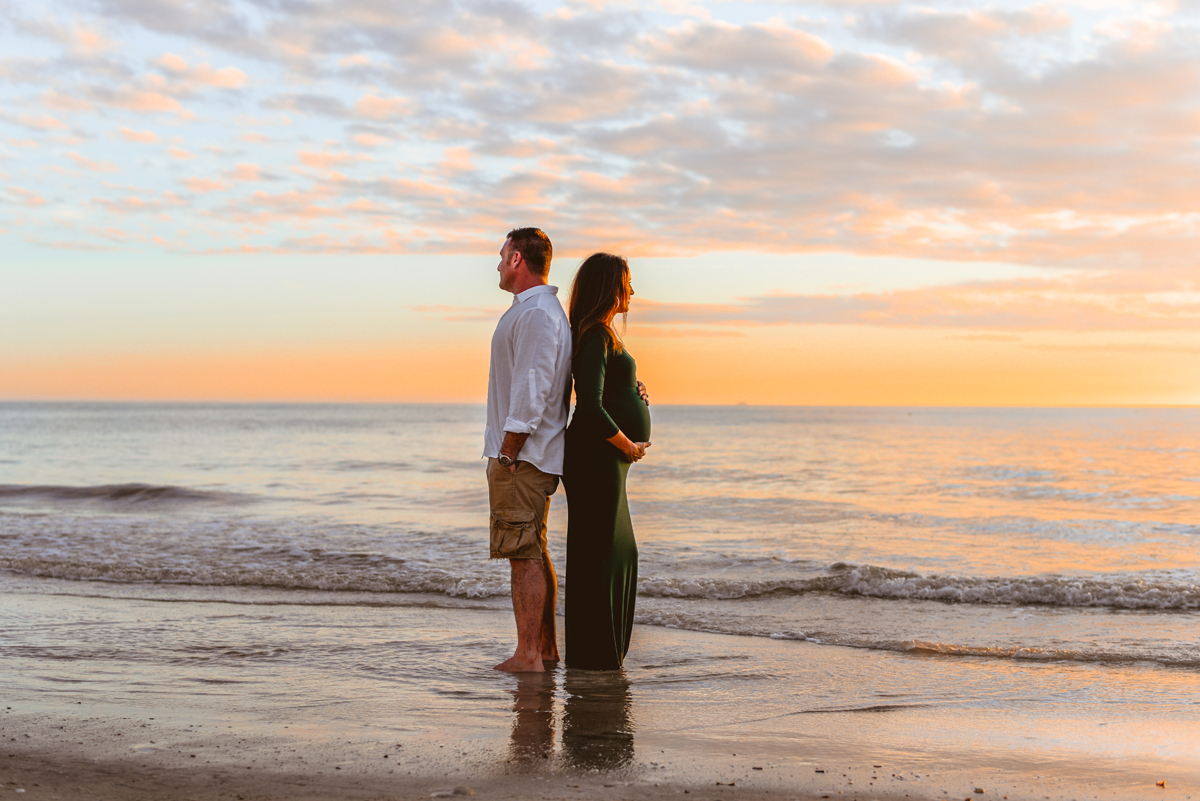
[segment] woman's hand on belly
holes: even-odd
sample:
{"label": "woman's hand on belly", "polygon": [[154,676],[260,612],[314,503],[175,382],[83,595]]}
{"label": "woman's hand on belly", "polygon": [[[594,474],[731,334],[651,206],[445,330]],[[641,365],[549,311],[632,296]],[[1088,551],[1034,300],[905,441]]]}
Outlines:
{"label": "woman's hand on belly", "polygon": [[646,449],[650,446],[650,442],[633,442],[622,432],[618,430],[617,434],[607,440],[622,452],[627,460],[632,463],[635,463],[645,456]]}

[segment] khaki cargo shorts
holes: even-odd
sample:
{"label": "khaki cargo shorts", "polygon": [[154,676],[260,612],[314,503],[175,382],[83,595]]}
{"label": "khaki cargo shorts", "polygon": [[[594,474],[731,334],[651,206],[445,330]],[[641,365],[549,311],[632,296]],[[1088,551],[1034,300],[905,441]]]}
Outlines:
{"label": "khaki cargo shorts", "polygon": [[494,458],[488,458],[487,472],[490,503],[490,559],[539,559],[548,548],[546,522],[550,505],[550,498],[558,487],[559,477],[543,472],[528,462],[517,461],[515,472],[511,472]]}

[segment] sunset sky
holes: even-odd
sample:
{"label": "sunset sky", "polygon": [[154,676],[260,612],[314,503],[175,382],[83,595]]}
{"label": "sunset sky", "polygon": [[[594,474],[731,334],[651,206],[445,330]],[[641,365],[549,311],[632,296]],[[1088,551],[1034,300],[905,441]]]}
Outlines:
{"label": "sunset sky", "polygon": [[683,403],[954,405],[1200,404],[1200,7],[1193,3],[784,2],[393,1],[133,0],[0,1],[0,399],[91,399],[479,401],[485,397],[489,335],[511,298],[496,287],[496,253],[508,228],[537,224],[557,246],[551,282],[566,288],[582,256],[605,249],[629,256],[636,292],[626,339],[655,401]]}

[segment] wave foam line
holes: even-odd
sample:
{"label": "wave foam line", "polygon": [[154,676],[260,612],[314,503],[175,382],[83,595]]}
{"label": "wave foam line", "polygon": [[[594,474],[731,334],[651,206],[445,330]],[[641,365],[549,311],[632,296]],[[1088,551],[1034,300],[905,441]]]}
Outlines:
{"label": "wave foam line", "polygon": [[848,635],[844,633],[816,631],[778,631],[768,628],[746,627],[742,618],[731,625],[718,615],[699,615],[659,610],[638,613],[634,619],[637,624],[723,635],[759,637],[777,640],[790,640],[822,645],[930,656],[951,656],[1019,661],[1062,662],[1109,665],[1155,664],[1163,666],[1193,669],[1200,668],[1200,661],[1194,653],[1173,653],[1156,650],[1133,652],[1042,647],[1028,644],[1022,645],[993,646],[878,638]]}
{"label": "wave foam line", "polygon": [[832,566],[827,575],[801,579],[743,580],[695,578],[647,577],[639,581],[639,594],[649,597],[718,600],[728,600],[786,594],[828,593],[889,599],[920,600],[993,605],[1034,605],[1131,609],[1182,610],[1200,609],[1200,585],[1111,578],[1053,576],[1013,577],[928,576],[873,566],[852,566],[839,563]]}
{"label": "wave foam line", "polygon": [[141,483],[88,486],[24,485],[0,485],[0,501],[11,500],[76,501],[94,501],[133,504],[152,504],[182,502],[243,502],[249,500],[250,496],[228,492],[208,491],[168,485],[152,485]]}
{"label": "wave foam line", "polygon": [[175,566],[57,559],[0,557],[0,569],[27,576],[80,581],[101,581],[117,583],[168,584],[203,586],[258,587],[276,589],[367,592],[372,593],[431,593],[471,599],[480,599],[509,594],[508,582],[483,578],[464,578],[436,569],[399,568],[372,571],[357,569],[336,570],[323,567],[316,568],[226,564],[220,565]]}

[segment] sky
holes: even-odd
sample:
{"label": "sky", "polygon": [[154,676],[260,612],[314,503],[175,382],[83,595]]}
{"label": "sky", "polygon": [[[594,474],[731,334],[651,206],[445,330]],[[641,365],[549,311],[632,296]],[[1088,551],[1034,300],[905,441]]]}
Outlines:
{"label": "sky", "polygon": [[0,0],[0,399],[482,401],[491,331],[512,298],[497,288],[496,254],[509,228],[539,225],[556,245],[551,277],[564,299],[576,266],[600,249],[628,257],[636,293],[624,337],[655,402],[841,405],[1200,405],[1200,4],[1193,2],[825,2],[669,0],[658,4],[593,0],[55,0]]}

